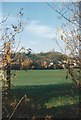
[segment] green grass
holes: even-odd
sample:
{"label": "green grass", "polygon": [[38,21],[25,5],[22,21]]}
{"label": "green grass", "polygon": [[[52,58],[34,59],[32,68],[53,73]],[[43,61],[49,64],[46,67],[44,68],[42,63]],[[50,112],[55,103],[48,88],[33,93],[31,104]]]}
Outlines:
{"label": "green grass", "polygon": [[[13,84],[16,86],[32,85],[34,86],[35,85],[49,85],[53,84],[51,85],[56,84],[61,84],[66,82],[65,77],[66,79],[66,71],[62,70],[34,70],[30,71],[30,70],[26,72],[24,71],[18,71],[17,74],[16,78],[13,80]],[[70,79],[68,82],[69,83],[71,83]]]}
{"label": "green grass", "polygon": [[13,81],[12,94],[13,97],[16,96],[18,100],[25,94],[28,96],[29,100],[29,108],[30,108],[27,112],[28,116],[34,116],[32,115],[40,116],[38,115],[43,116],[47,115],[47,114],[52,116],[53,114],[56,117],[64,117],[62,116],[69,117],[67,116],[72,117],[73,114],[75,118],[77,115],[78,117],[78,110],[79,96],[79,92],[77,88],[73,86],[73,85],[70,79],[68,80],[66,80],[66,71],[64,70],[30,70],[26,72],[24,71],[18,71],[17,74],[16,78]]}

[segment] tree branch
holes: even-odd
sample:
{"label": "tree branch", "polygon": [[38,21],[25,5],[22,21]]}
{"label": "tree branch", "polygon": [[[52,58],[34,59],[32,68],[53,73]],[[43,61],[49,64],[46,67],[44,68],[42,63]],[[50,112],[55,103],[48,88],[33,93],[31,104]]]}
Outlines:
{"label": "tree branch", "polygon": [[66,20],[71,23],[76,25],[77,24],[66,17],[60,12],[57,10],[52,6],[48,3],[46,2],[47,5],[56,12],[60,15]]}
{"label": "tree branch", "polygon": [[19,101],[15,108],[14,109],[12,113],[9,118],[9,120],[11,120],[11,119],[16,111],[18,107],[21,103],[23,100],[24,99],[28,97],[25,95],[19,100]]}

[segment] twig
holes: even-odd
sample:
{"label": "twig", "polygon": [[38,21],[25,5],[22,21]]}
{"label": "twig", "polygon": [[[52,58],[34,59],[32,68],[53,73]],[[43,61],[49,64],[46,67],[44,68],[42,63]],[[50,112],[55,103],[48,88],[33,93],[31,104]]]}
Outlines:
{"label": "twig", "polygon": [[7,114],[7,118],[8,117],[10,116],[8,112],[8,111],[4,105],[3,107]]}
{"label": "twig", "polygon": [[71,23],[76,25],[76,23],[72,21],[61,13],[61,12],[56,9],[48,3],[46,2],[47,5],[56,12],[60,15],[66,20]]}
{"label": "twig", "polygon": [[0,24],[1,24],[7,21],[7,20],[9,16],[9,13],[8,16],[1,21]]}
{"label": "twig", "polygon": [[11,119],[15,112],[18,107],[22,101],[22,100],[28,96],[24,95],[19,101],[15,108],[14,109],[12,113],[9,118],[9,120]]}

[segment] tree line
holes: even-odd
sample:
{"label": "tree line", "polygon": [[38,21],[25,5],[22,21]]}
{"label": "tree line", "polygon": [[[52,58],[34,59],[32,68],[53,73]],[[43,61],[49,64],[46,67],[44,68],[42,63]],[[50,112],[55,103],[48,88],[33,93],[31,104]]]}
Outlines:
{"label": "tree line", "polygon": [[[34,53],[28,54],[24,52],[22,53],[12,53],[11,56],[12,60],[11,65],[11,69],[13,70],[17,70],[24,69],[22,70],[35,69],[63,69],[62,62],[67,60],[67,56],[66,55],[59,52],[49,52],[41,53],[43,52],[39,53]],[[14,56],[16,56],[15,59],[14,58],[13,60]],[[6,70],[6,65],[5,68]]]}
{"label": "tree line", "polygon": [[[24,52],[20,53],[12,53],[11,56],[12,60],[11,65],[11,70],[27,70],[40,69],[38,70],[43,69],[64,69],[64,67],[67,67],[68,63],[67,65],[67,60],[68,56],[64,54],[59,52],[54,52],[55,51],[51,52],[47,52],[43,53],[44,52],[38,53],[34,53],[28,54]],[[71,64],[73,67],[75,63],[76,64],[75,62],[74,64],[75,58],[71,58]],[[13,60],[14,56],[16,56],[15,59],[14,58]],[[6,65],[5,68],[6,70]],[[77,57],[76,55],[75,57]]]}

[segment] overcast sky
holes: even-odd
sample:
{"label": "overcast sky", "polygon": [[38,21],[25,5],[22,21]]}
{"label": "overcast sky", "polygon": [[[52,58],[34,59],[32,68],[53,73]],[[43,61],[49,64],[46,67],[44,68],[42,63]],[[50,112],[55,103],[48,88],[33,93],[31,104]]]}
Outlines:
{"label": "overcast sky", "polygon": [[[20,39],[19,49],[22,46],[26,48],[30,48],[34,51],[32,52],[45,52],[53,50],[58,51],[60,51],[60,49],[56,43],[53,39],[55,39],[56,35],[56,34],[59,30],[61,34],[60,27],[63,22],[64,22],[63,19],[61,20],[58,19],[58,14],[49,8],[49,6],[44,2],[21,2],[23,3],[19,2],[3,2],[2,5],[2,12],[3,16],[5,16],[9,14],[9,16],[6,24],[11,25],[12,23],[16,23],[17,19],[17,13],[19,12],[20,8],[24,8],[24,19],[26,22],[27,23],[24,30],[21,35],[18,35],[18,37],[16,39],[15,47],[16,45],[16,48]],[[58,41],[61,47],[64,48],[64,44],[60,38],[58,37],[57,36],[58,40]],[[62,3],[57,2],[57,5],[59,5]]]}

